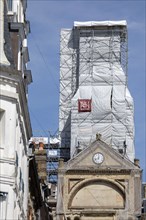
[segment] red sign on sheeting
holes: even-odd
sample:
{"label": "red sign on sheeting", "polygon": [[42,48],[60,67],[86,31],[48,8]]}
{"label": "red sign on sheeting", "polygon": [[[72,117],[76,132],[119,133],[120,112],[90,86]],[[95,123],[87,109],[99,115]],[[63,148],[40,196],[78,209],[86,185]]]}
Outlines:
{"label": "red sign on sheeting", "polygon": [[79,99],[78,102],[78,112],[91,112],[91,99]]}

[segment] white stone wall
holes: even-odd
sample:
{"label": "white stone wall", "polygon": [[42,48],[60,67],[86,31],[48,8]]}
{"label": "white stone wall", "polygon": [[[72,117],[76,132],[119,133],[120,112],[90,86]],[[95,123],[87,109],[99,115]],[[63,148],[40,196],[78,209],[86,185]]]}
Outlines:
{"label": "white stone wall", "polygon": [[[11,67],[4,50],[4,41],[5,43],[4,34],[4,4],[8,1],[0,0],[0,96],[0,163],[0,219],[5,219],[9,220],[16,219],[27,219],[28,191],[28,164],[27,151],[29,138],[32,136],[31,129],[30,121],[27,103],[27,87],[26,82],[24,78],[24,70],[26,69],[25,62],[23,66],[19,64],[24,62],[23,58],[23,54],[21,58],[20,57],[21,48],[18,49],[18,65],[15,69]],[[15,15],[17,19],[13,20],[19,25],[19,23],[24,23],[25,16],[24,15],[26,8],[26,1],[14,0],[16,1],[12,1],[12,10],[7,12],[10,15]],[[24,37],[20,36],[19,41],[19,45],[23,44],[24,39],[27,37],[26,30],[24,30]],[[26,39],[24,47],[27,47]],[[20,68],[24,66],[24,69]],[[22,61],[20,62],[20,58]]]}
{"label": "white stone wall", "polygon": [[[24,211],[24,214],[22,218],[27,215],[27,205],[28,183],[28,174],[26,145],[27,141],[25,134],[22,133],[22,128],[26,130],[24,122],[20,121],[21,116],[20,113],[21,112],[20,107],[20,101],[18,95],[16,98],[12,97],[15,93],[13,92],[15,88],[7,85],[5,88],[8,88],[8,90],[2,90],[1,108],[5,113],[4,122],[1,126],[4,131],[4,140],[0,146],[0,168],[1,166],[0,173],[0,191],[7,194],[7,204],[6,209],[9,210],[6,215],[6,219],[13,219],[17,219]],[[6,95],[8,91],[11,97]],[[24,190],[22,189],[24,185]],[[4,95],[5,92],[5,97]]]}

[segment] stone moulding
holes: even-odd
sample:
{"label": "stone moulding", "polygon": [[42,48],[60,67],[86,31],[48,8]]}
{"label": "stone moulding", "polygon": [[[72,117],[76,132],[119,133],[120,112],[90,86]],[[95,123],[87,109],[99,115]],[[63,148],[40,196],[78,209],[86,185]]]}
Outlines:
{"label": "stone moulding", "polygon": [[[72,203],[74,198],[77,193],[85,187],[91,185],[95,184],[100,185],[98,184],[103,185],[104,185],[109,187],[120,194],[123,199],[124,202],[125,200],[125,196],[126,198],[125,191],[125,187],[122,186],[117,182],[110,180],[98,178],[94,178],[96,179],[87,179],[82,181],[77,184],[76,185],[71,191],[69,197],[68,205],[68,209],[72,208],[76,209],[77,207],[72,207]],[[125,203],[123,207],[120,208],[124,208],[125,207]],[[105,207],[109,209],[111,207]],[[78,209],[82,208],[80,207],[78,207]],[[95,209],[95,207],[91,207],[94,209]]]}

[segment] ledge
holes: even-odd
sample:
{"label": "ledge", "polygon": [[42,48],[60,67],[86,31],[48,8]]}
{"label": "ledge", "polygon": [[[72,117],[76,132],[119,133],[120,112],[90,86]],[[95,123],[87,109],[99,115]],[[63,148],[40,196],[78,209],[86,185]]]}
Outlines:
{"label": "ledge", "polygon": [[22,42],[25,37],[24,26],[24,24],[23,23],[13,22],[9,24],[11,25],[10,26],[11,30],[18,30],[20,34],[20,35]]}

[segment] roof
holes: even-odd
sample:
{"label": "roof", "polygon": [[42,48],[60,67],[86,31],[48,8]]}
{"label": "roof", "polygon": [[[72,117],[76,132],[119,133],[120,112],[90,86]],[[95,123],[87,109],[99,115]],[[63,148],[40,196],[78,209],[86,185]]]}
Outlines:
{"label": "roof", "polygon": [[[109,171],[118,172],[123,170],[128,172],[132,170],[140,170],[140,168],[138,167],[127,158],[125,154],[125,156],[121,154],[114,149],[110,146],[105,143],[105,142],[100,140],[96,140],[89,146],[76,155],[75,157],[71,159],[66,163],[64,168],[67,170],[65,171],[78,170],[88,170],[97,171],[99,172],[104,170]],[[104,155],[104,159],[103,163],[99,164],[99,165],[94,163],[93,160],[93,156],[99,152]]]}
{"label": "roof", "polygon": [[88,21],[84,22],[76,21],[74,23],[74,27],[90,27],[95,26],[93,27],[98,26],[127,26],[127,24],[126,20],[121,20],[119,21]]}

